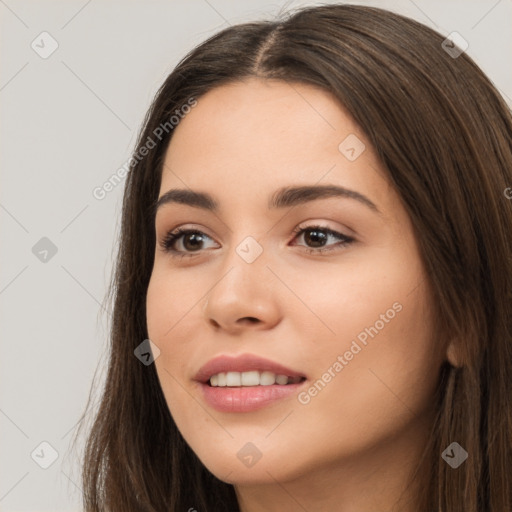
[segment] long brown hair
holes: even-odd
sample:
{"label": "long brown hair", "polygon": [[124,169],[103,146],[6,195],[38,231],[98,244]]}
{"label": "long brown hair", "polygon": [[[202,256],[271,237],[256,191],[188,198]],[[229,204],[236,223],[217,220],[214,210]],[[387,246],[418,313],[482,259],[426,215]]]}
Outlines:
{"label": "long brown hair", "polygon": [[[505,191],[512,186],[512,120],[510,110],[488,78],[464,52],[456,58],[442,47],[444,36],[410,19],[378,8],[349,5],[324,5],[300,9],[277,20],[241,24],[227,28],[201,44],[181,60],[158,91],[140,133],[134,155],[140,155],[142,147],[173,114],[193,98],[200,103],[202,95],[220,85],[253,77],[311,84],[335,95],[370,140],[410,216],[430,283],[441,336],[458,340],[462,362],[460,368],[445,363],[440,370],[435,421],[415,478],[422,483],[415,510],[423,512],[503,512],[512,510],[512,204]],[[173,133],[170,127],[145,157],[136,159],[126,179],[118,255],[110,293],[113,304],[108,371],[95,421],[87,439],[83,469],[84,506],[86,511],[183,511],[192,508],[203,511],[232,512],[239,510],[233,486],[217,479],[204,466],[182,438],[170,414],[153,365],[145,367],[134,355],[134,350],[147,336],[145,301],[154,258],[155,242],[154,218],[166,148]],[[453,441],[459,443],[469,454],[467,461],[454,470],[440,456]]]}

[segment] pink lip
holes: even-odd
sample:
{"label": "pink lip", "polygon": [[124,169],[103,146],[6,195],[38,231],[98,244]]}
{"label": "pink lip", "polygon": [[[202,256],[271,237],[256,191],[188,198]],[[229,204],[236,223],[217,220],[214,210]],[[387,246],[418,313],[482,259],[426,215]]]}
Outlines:
{"label": "pink lip", "polygon": [[195,376],[195,380],[200,382],[201,391],[206,402],[215,409],[221,412],[251,412],[262,408],[278,400],[292,395],[305,385],[306,380],[295,384],[281,385],[238,387],[211,387],[208,382],[211,376],[222,372],[242,372],[254,370],[265,371],[270,371],[278,375],[285,375],[291,377],[302,377],[306,379],[306,375],[269,360],[248,354],[244,354],[237,357],[220,356],[211,360],[202,367]]}
{"label": "pink lip", "polygon": [[204,399],[210,406],[218,411],[223,412],[239,413],[256,411],[276,401],[297,393],[308,381],[304,381],[296,384],[244,387],[212,387],[207,384],[200,383],[200,385]]}

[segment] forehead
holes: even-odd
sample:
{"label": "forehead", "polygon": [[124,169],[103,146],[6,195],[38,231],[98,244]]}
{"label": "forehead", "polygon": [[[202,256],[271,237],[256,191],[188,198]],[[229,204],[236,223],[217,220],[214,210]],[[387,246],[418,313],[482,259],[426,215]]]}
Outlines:
{"label": "forehead", "polygon": [[[249,195],[254,198],[260,197],[263,205],[268,204],[268,197],[275,189],[286,186],[327,182],[358,190],[366,195],[372,195],[377,203],[388,184],[374,152],[361,130],[330,93],[310,85],[258,79],[251,79],[215,88],[199,98],[197,104],[180,122],[174,130],[165,158],[160,193],[173,188],[189,188],[213,191],[218,198],[229,197],[229,201],[243,203]],[[350,160],[340,147],[347,140],[359,144],[357,151],[364,149],[358,159]]]}

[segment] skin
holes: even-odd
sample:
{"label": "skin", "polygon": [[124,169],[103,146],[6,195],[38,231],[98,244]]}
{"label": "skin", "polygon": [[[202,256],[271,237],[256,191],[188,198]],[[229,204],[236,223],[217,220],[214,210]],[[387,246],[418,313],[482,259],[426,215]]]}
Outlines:
{"label": "skin", "polygon": [[[178,124],[166,154],[159,197],[171,188],[189,188],[212,194],[221,207],[217,214],[174,202],[160,207],[154,220],[157,239],[153,272],[147,294],[148,335],[162,352],[155,362],[162,389],[178,429],[205,466],[218,478],[235,486],[242,512],[290,510],[361,512],[414,511],[414,503],[407,503],[415,487],[406,483],[420,455],[432,420],[432,402],[440,367],[451,347],[442,344],[432,331],[431,295],[410,220],[367,138],[331,95],[313,86],[252,79],[216,88],[200,98],[196,107]],[[250,353],[277,361],[307,375],[306,392],[344,354],[364,329],[374,325],[396,302],[402,307],[367,344],[340,371],[305,405],[294,395],[250,413],[224,413],[214,410],[203,400],[199,384],[192,379],[200,367],[216,355]],[[362,193],[376,205],[381,214],[352,198],[330,197],[279,210],[268,210],[266,201],[279,187],[330,183]],[[167,233],[177,227],[196,228],[207,235],[199,252],[181,238],[174,248],[196,255],[179,259],[162,250],[161,242]],[[352,244],[336,248],[339,239],[329,237],[324,244],[335,249],[320,255],[305,252],[315,247],[307,233],[295,235],[292,229],[319,224],[356,239]],[[260,243],[263,253],[250,265],[235,250],[248,235]],[[355,134],[367,148],[352,162],[337,147],[350,134]],[[246,468],[236,454],[249,441],[263,454],[255,465]],[[403,503],[392,508],[404,490]]]}

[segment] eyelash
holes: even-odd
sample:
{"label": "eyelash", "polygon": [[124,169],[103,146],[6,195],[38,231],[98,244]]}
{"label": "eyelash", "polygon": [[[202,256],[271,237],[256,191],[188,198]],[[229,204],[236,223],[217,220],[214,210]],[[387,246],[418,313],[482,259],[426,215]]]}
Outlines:
{"label": "eyelash", "polygon": [[[304,227],[297,227],[292,231],[296,235],[294,239],[305,232],[318,230],[335,237],[341,241],[333,247],[325,248],[315,248],[305,247],[306,253],[313,254],[326,253],[344,248],[354,242],[354,238],[342,234],[329,228],[318,225],[313,225]],[[200,231],[195,229],[178,228],[165,236],[161,243],[163,250],[167,253],[176,258],[190,257],[198,255],[201,251],[189,253],[177,250],[172,248],[173,244],[184,235],[189,234],[195,234],[204,235],[209,238],[212,238]]]}

